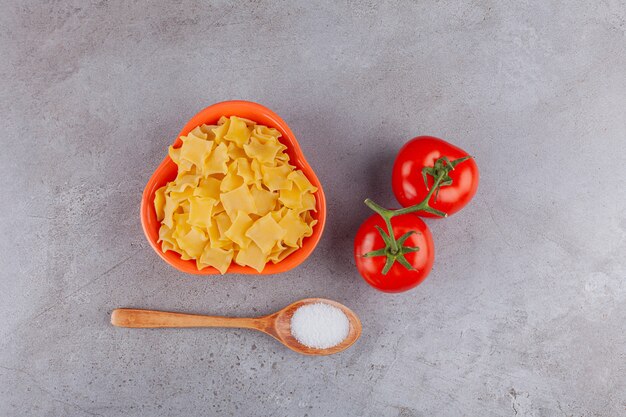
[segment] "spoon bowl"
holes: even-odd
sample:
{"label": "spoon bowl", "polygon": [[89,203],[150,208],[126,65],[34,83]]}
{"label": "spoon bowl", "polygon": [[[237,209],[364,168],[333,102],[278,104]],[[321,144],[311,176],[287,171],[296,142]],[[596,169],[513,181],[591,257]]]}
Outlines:
{"label": "spoon bowl", "polygon": [[[138,328],[175,328],[208,327],[241,328],[253,329],[270,335],[287,347],[296,352],[307,355],[328,355],[340,352],[348,348],[360,337],[362,328],[361,323],[357,315],[344,305],[335,301],[321,298],[310,298],[297,301],[274,313],[266,316],[255,318],[243,318],[199,315],[151,310],[131,309],[123,308],[114,310],[111,316],[111,323],[117,327]],[[291,319],[297,309],[305,305],[323,303],[340,309],[347,316],[349,323],[349,332],[345,339],[337,345],[323,349],[311,348],[300,343],[291,333]]]}
{"label": "spoon bowl", "polygon": [[[357,315],[344,305],[335,301],[319,298],[310,298],[297,301],[273,314],[274,318],[272,321],[273,326],[267,333],[274,337],[290,349],[302,354],[309,355],[328,355],[340,352],[351,346],[360,336],[362,328],[360,321]],[[348,319],[349,325],[349,330],[348,334],[344,340],[338,344],[329,348],[321,349],[313,348],[303,345],[292,335],[291,328],[291,319],[298,308],[308,304],[316,304],[323,303],[338,308],[345,314]]]}

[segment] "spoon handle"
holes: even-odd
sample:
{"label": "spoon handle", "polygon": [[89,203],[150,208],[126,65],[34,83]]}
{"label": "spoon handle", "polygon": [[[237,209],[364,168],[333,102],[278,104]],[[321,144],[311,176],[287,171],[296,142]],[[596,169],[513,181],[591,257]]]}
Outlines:
{"label": "spoon handle", "polygon": [[120,327],[135,328],[174,328],[207,327],[246,328],[264,331],[265,325],[263,318],[237,318],[189,314],[170,312],[152,310],[132,309],[122,308],[113,310],[111,317],[111,323],[116,326]]}

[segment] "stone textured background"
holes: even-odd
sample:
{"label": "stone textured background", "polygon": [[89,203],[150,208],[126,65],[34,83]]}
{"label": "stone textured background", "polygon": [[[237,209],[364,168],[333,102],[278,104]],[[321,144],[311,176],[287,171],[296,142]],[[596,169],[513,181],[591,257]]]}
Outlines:
{"label": "stone textured background", "polygon": [[[626,3],[622,1],[432,1],[299,3],[272,1],[227,2],[16,1],[0,4],[0,173],[4,179],[0,201],[0,416],[252,416],[626,416]],[[163,263],[147,245],[138,218],[141,189],[186,120],[208,104],[235,98],[257,101],[273,109],[289,123],[325,188],[330,216],[321,244],[305,264],[289,273],[267,277],[231,276],[206,278],[182,275]],[[368,212],[361,202],[367,196],[394,206],[389,170],[395,153],[404,142],[419,133],[443,137],[473,153],[481,169],[481,187],[470,207],[445,221],[430,221],[437,246],[436,267],[423,285],[408,293],[393,295],[378,293],[360,279],[351,260],[352,237]],[[110,313],[115,307],[135,307],[230,315],[262,315],[310,295],[342,301],[360,315],[365,329],[361,341],[343,354],[321,358],[298,356],[264,335],[242,330],[125,330],[109,325]]]}

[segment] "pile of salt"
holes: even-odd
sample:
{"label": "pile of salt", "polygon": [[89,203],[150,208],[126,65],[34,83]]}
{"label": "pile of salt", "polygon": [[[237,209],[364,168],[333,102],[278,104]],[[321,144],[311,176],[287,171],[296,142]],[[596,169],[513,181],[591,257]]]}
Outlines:
{"label": "pile of salt", "polygon": [[338,345],[348,336],[349,330],[349,321],[347,317],[341,309],[324,303],[316,303],[302,306],[297,309],[291,319],[291,333],[300,343],[310,348],[325,349]]}

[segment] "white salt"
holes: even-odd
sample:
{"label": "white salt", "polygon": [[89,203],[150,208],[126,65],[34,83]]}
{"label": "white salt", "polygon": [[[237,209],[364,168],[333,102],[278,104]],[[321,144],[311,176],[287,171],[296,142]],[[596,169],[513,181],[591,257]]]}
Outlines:
{"label": "white salt", "polygon": [[349,330],[349,321],[347,317],[341,309],[324,303],[316,303],[302,306],[297,309],[291,319],[291,334],[302,344],[311,348],[323,349],[332,347],[338,345],[348,336]]}

